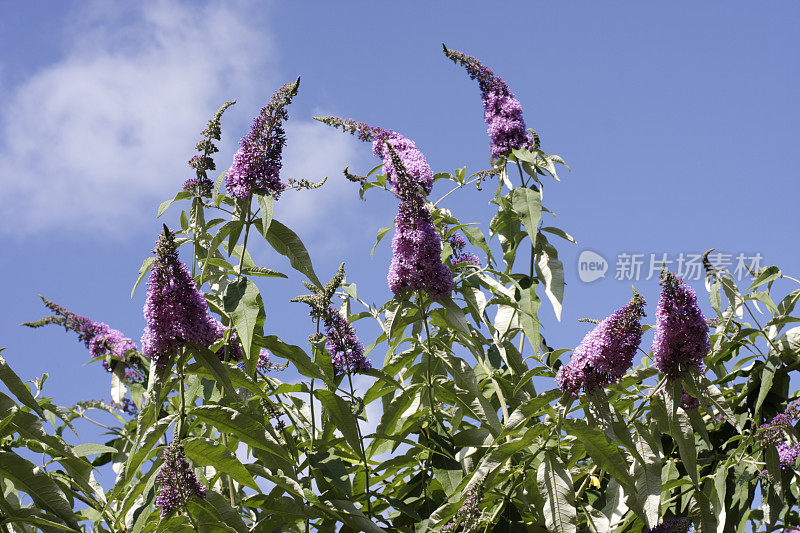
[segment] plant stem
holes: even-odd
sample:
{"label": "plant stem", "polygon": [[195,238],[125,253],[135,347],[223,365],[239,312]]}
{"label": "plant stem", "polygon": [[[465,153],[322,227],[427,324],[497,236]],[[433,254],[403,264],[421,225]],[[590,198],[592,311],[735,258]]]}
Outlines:
{"label": "plant stem", "polygon": [[[359,440],[361,454],[364,463],[366,484],[365,489],[365,496],[367,500],[368,515],[372,520],[372,512],[370,490],[369,468],[366,456],[363,437],[358,419],[356,415],[356,427]],[[351,395],[351,397],[355,397],[353,384],[352,382],[351,373],[348,368],[347,374]]]}
{"label": "plant stem", "polygon": [[[245,257],[250,228],[252,221],[250,215],[250,211],[252,199],[252,192],[247,199],[246,204],[242,204],[242,211],[245,221],[245,234],[241,253],[236,281],[238,283],[240,280],[242,275],[243,263]],[[245,205],[246,207],[246,214],[245,211]]]}
{"label": "plant stem", "polygon": [[179,391],[180,399],[180,428],[178,434],[178,441],[186,437],[186,420],[185,397],[184,370],[185,348],[181,348],[181,352],[178,358]]}

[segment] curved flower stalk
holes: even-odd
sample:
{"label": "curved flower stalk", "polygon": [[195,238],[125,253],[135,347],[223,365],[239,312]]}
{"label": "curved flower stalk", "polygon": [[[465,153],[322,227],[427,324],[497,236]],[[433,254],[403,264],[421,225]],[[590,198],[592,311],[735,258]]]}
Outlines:
{"label": "curved flower stalk", "polygon": [[125,376],[128,381],[135,382],[144,380],[142,373],[128,364],[132,361],[128,354],[132,351],[139,352],[135,342],[128,338],[121,332],[112,328],[103,322],[95,322],[88,318],[74,313],[40,295],[45,306],[55,314],[36,322],[27,322],[22,324],[29,327],[40,327],[49,323],[60,324],[68,331],[73,331],[78,334],[78,339],[83,342],[93,358],[103,357],[102,365],[109,372],[113,371],[108,359],[116,360],[125,365]]}
{"label": "curved flower stalk", "polygon": [[174,441],[162,451],[163,463],[155,481],[158,486],[158,494],[156,498],[155,505],[160,508],[160,513],[162,518],[170,513],[184,506],[189,498],[193,496],[205,499],[206,489],[198,481],[186,457],[182,443]]}
{"label": "curved flower stalk", "polygon": [[534,145],[535,140],[533,134],[527,131],[525,122],[522,116],[522,107],[520,103],[510,91],[504,80],[475,58],[461,52],[449,49],[443,44],[444,54],[455,63],[464,67],[472,80],[478,81],[482,96],[484,111],[484,119],[488,126],[487,131],[490,138],[490,148],[493,158],[499,158],[509,154],[514,148],[529,148]]}
{"label": "curved flower stalk", "polygon": [[562,391],[576,398],[582,387],[587,392],[618,381],[632,365],[634,356],[643,335],[640,320],[644,315],[644,299],[637,293],[627,305],[602,321],[585,337],[574,351],[568,364],[558,370],[556,380]]}
{"label": "curved flower stalk", "polygon": [[295,82],[287,83],[275,92],[267,104],[253,122],[250,132],[240,140],[240,147],[234,155],[232,164],[225,176],[226,187],[231,196],[241,200],[248,199],[253,193],[270,194],[277,198],[285,187],[279,176],[282,165],[282,151],[285,144],[285,132],[281,123],[289,118],[286,108],[298,92],[300,77]]}
{"label": "curved flower stalk", "polygon": [[368,125],[362,122],[357,122],[352,119],[342,119],[338,117],[314,117],[319,121],[354,135],[364,142],[371,142],[374,155],[382,159],[388,183],[392,185],[392,191],[399,195],[398,183],[400,178],[398,168],[393,162],[388,146],[397,154],[406,173],[425,191],[425,195],[429,194],[432,190],[434,174],[421,151],[417,148],[415,143],[398,132]]}
{"label": "curved flower stalk", "polygon": [[189,166],[195,169],[197,177],[186,180],[183,185],[183,190],[191,192],[194,196],[203,197],[209,197],[215,184],[207,177],[207,171],[217,169],[211,154],[219,152],[213,140],[221,141],[221,118],[226,109],[237,102],[233,100],[224,103],[210,120],[206,128],[201,132],[203,138],[196,146],[198,153],[188,161]]}
{"label": "curved flower stalk", "polygon": [[656,313],[656,331],[653,344],[654,365],[671,381],[678,379],[686,372],[692,369],[703,371],[702,360],[709,351],[708,334],[708,324],[699,307],[694,290],[686,285],[671,272],[664,270],[661,275],[662,290]]}
{"label": "curved flower stalk", "polygon": [[165,225],[154,250],[155,257],[148,280],[147,296],[143,311],[147,324],[141,340],[144,354],[149,357],[159,366],[165,365],[169,359],[186,340],[206,346],[213,344],[219,337],[216,322],[208,315],[208,307],[203,294],[197,288],[185,265],[179,259],[174,240],[174,233]]}

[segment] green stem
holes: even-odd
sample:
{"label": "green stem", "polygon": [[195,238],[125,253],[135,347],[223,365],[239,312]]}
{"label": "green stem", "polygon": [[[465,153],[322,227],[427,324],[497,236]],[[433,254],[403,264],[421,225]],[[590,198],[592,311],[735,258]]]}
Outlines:
{"label": "green stem", "polygon": [[185,397],[184,368],[185,348],[181,348],[181,352],[178,358],[179,391],[180,399],[180,423],[178,435],[178,440],[181,440],[186,437],[186,420]]}
{"label": "green stem", "polygon": [[[252,192],[248,197],[245,204],[242,205],[242,213],[245,219],[245,234],[239,264],[236,282],[240,281],[242,275],[243,263],[245,257],[250,227],[252,223],[250,214],[252,198]],[[246,207],[246,214],[245,211],[245,205]]]}
{"label": "green stem", "polygon": [[[373,515],[372,513],[370,489],[370,478],[368,462],[367,461],[363,437],[358,420],[356,416],[356,427],[360,448],[365,470],[365,480],[366,484],[365,489],[365,496],[367,500],[368,515],[371,520]],[[347,374],[351,395],[351,397],[355,397],[351,374],[348,368]]]}

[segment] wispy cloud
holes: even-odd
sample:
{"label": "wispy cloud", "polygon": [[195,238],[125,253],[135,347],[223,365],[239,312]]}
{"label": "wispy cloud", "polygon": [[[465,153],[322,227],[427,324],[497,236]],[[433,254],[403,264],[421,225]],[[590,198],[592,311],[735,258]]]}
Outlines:
{"label": "wispy cloud", "polygon": [[[0,105],[0,195],[7,217],[20,222],[12,229],[32,232],[68,228],[73,232],[123,235],[151,217],[158,202],[170,196],[191,173],[186,163],[208,118],[226,99],[239,98],[241,104],[227,113],[219,168],[224,168],[238,135],[244,132],[251,117],[283,81],[270,66],[275,53],[268,27],[245,6],[234,3],[206,3],[146,2],[129,6],[97,4],[79,14],[63,37],[64,56],[37,71],[19,85],[5,88],[4,103]],[[353,141],[305,121],[290,122],[285,174],[309,177],[339,172],[352,152]],[[313,191],[287,199],[291,222],[301,220],[300,212],[318,215],[343,197],[336,179],[324,191]]]}

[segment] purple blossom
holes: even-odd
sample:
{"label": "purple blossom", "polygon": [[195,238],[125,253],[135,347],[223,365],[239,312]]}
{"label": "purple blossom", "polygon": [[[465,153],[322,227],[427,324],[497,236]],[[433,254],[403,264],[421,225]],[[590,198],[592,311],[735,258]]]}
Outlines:
{"label": "purple blossom", "polygon": [[231,195],[239,199],[247,199],[254,193],[265,193],[278,197],[285,186],[279,176],[282,165],[281,155],[285,142],[285,133],[282,123],[289,118],[286,108],[297,93],[300,78],[295,82],[286,84],[273,94],[268,103],[254,120],[251,130],[240,142],[240,147],[234,155],[232,165],[225,175],[226,188]]}
{"label": "purple blossom", "polygon": [[143,311],[146,322],[146,327],[141,340],[144,354],[149,357],[159,366],[165,365],[173,353],[187,341],[209,346],[219,338],[215,321],[208,315],[208,306],[203,295],[197,288],[185,265],[179,260],[173,234],[165,225],[163,232],[159,237],[154,252],[156,256],[149,275],[147,296]]}
{"label": "purple blossom", "polygon": [[534,137],[526,128],[525,122],[522,116],[522,106],[510,91],[505,81],[475,58],[461,52],[444,48],[445,55],[453,61],[466,69],[471,79],[477,80],[481,91],[484,109],[484,119],[488,126],[487,131],[491,140],[490,147],[492,156],[496,158],[509,154],[515,148],[530,148],[534,143]]}
{"label": "purple blossom", "polygon": [[783,441],[784,432],[793,427],[794,421],[800,414],[800,403],[794,401],[788,405],[784,412],[777,415],[769,422],[761,425],[758,429],[758,438],[761,445],[764,446],[777,443]]}
{"label": "purple blossom", "polygon": [[206,197],[210,197],[214,184],[209,178],[190,178],[183,183],[182,190],[190,192],[195,196]]}
{"label": "purple blossom", "polygon": [[679,517],[675,518],[669,519],[649,529],[644,533],[688,533],[692,525],[691,519],[687,517]]}
{"label": "purple blossom", "polygon": [[171,512],[186,504],[189,497],[194,496],[205,498],[206,489],[198,481],[185,455],[183,444],[174,441],[171,445],[165,448],[162,453],[163,464],[156,478],[156,483],[160,488],[154,504],[160,508],[160,514],[162,518]]}
{"label": "purple blossom", "polygon": [[[255,368],[263,372],[267,372],[278,367],[271,361],[269,353],[267,350],[262,348],[259,354],[259,358]],[[244,370],[247,368],[243,360],[236,365],[242,370]]]}
{"label": "purple blossom", "polygon": [[669,271],[663,271],[661,278],[662,291],[656,314],[656,331],[653,345],[654,365],[672,381],[679,378],[690,369],[703,370],[702,360],[709,350],[707,321],[699,307],[694,290]]}
{"label": "purple blossom", "polygon": [[637,293],[627,305],[603,320],[585,337],[574,351],[568,364],[558,370],[556,377],[559,387],[566,393],[576,397],[582,387],[588,392],[618,381],[632,365],[633,359],[642,337],[642,331],[640,320],[644,315],[644,299]]}
{"label": "purple blossom", "polygon": [[776,444],[780,464],[782,469],[786,470],[794,468],[797,458],[800,453],[800,443],[792,445],[784,443]]}
{"label": "purple blossom", "polygon": [[682,392],[680,405],[687,413],[696,411],[699,407],[699,399],[696,398],[685,392]]}
{"label": "purple blossom", "polygon": [[371,365],[364,355],[364,349],[349,321],[333,306],[329,305],[323,318],[326,330],[326,348],[331,356],[335,373],[354,373],[363,372],[371,369]]}
{"label": "purple blossom", "polygon": [[388,144],[399,158],[402,166],[408,176],[424,190],[426,195],[430,193],[433,185],[434,174],[421,151],[417,148],[414,142],[397,132],[378,127],[374,127],[362,122],[357,122],[352,119],[342,119],[338,117],[322,117],[317,120],[357,136],[362,141],[372,143],[374,155],[382,159],[388,183],[392,186],[392,190],[399,194],[398,184],[400,179],[399,172],[402,172],[393,161]]}

